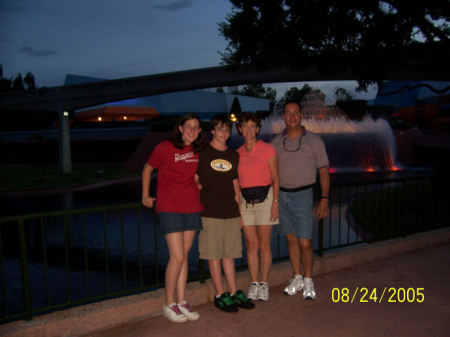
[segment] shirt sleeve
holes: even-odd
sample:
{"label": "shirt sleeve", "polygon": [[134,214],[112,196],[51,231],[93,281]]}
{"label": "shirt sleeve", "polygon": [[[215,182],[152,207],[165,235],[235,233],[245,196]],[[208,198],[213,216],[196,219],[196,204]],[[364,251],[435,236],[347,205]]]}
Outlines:
{"label": "shirt sleeve", "polygon": [[161,166],[163,159],[163,155],[164,151],[163,147],[163,143],[161,143],[157,145],[152,152],[147,162],[150,165],[154,168],[157,169]]}

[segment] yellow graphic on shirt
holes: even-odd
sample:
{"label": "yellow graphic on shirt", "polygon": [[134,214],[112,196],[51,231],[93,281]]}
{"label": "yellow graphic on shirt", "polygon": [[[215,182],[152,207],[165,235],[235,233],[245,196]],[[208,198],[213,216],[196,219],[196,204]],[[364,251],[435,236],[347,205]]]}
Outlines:
{"label": "yellow graphic on shirt", "polygon": [[232,169],[232,164],[226,160],[222,159],[215,159],[217,160],[213,160],[210,165],[211,165],[212,169],[219,172],[226,172]]}

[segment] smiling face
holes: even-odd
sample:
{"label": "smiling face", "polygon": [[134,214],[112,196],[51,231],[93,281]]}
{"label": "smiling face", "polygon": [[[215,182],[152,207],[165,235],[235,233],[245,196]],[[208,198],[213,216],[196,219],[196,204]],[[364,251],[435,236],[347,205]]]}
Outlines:
{"label": "smiling face", "polygon": [[259,131],[259,127],[257,125],[254,121],[248,120],[250,121],[245,122],[240,125],[239,130],[243,137],[245,141],[250,141],[255,140],[257,135]]}
{"label": "smiling face", "polygon": [[301,124],[302,114],[301,109],[299,105],[295,103],[290,103],[285,106],[283,114],[283,119],[285,123],[287,128],[299,128]]}
{"label": "smiling face", "polygon": [[197,138],[200,132],[201,132],[200,125],[199,121],[196,119],[189,119],[181,126],[179,126],[179,130],[181,134],[181,137],[185,145],[186,146],[187,146],[193,143]]}

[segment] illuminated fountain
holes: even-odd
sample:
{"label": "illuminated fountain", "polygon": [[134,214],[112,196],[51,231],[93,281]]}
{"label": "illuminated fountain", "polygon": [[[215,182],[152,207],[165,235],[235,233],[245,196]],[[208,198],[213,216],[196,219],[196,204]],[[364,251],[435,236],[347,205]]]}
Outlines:
{"label": "illuminated fountain", "polygon": [[[301,105],[303,114],[302,125],[309,131],[319,134],[325,144],[329,159],[331,172],[356,171],[386,171],[399,170],[395,162],[395,138],[389,123],[382,119],[374,120],[369,116],[360,121],[355,121],[347,119],[342,111],[337,106],[325,106],[324,101],[324,95],[319,91],[314,90],[307,95]],[[270,142],[275,135],[281,133],[286,126],[280,115],[263,121],[259,137],[264,140]],[[242,144],[243,140],[234,133],[230,146],[236,148]]]}
{"label": "illuminated fountain", "polygon": [[[397,170],[397,166],[395,163],[395,139],[391,128],[387,121],[380,119],[376,121],[369,117],[366,118],[361,121],[352,121],[348,120],[343,117],[333,117],[326,120],[322,119],[306,119],[302,120],[302,125],[309,131],[319,134],[325,144],[330,162],[330,168],[334,171],[363,170],[365,171],[384,170]],[[275,135],[283,131],[285,124],[281,118],[273,118],[263,122],[262,129],[260,134],[262,139],[268,141]]]}

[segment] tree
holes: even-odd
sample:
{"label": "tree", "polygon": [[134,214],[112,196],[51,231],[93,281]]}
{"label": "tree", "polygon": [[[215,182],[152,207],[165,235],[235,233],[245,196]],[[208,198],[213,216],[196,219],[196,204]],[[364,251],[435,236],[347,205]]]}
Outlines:
{"label": "tree", "polygon": [[231,107],[231,109],[230,113],[236,115],[234,116],[238,116],[242,112],[239,100],[237,97],[234,97]]}
{"label": "tree", "polygon": [[3,69],[1,63],[0,66],[0,92],[6,92],[11,90],[11,84],[12,84],[10,79],[7,79],[3,77]]}
{"label": "tree", "polygon": [[[449,27],[450,7],[447,0],[431,0],[427,1],[413,0],[329,0],[315,1],[281,0],[266,1],[258,0],[230,0],[233,5],[232,12],[226,16],[226,21],[219,24],[220,33],[228,40],[228,45],[222,56],[224,63],[230,65],[246,65],[251,64],[261,68],[268,68],[282,64],[297,70],[312,64],[318,66],[321,70],[352,69],[360,78],[360,88],[364,89],[375,80],[381,81],[386,65],[393,62],[404,62],[404,58],[409,58],[416,54],[439,58],[441,63],[449,48],[450,31]],[[442,51],[442,55],[435,51]]]}
{"label": "tree", "polygon": [[335,95],[337,103],[338,102],[345,101],[349,101],[353,99],[353,96],[344,88],[337,88],[335,91]]}
{"label": "tree", "polygon": [[0,63],[0,92],[19,91],[25,91],[25,84],[28,90],[32,90],[36,89],[35,80],[34,76],[31,72],[27,72],[24,80],[20,72],[13,80],[9,79],[3,77],[3,68]]}
{"label": "tree", "polygon": [[283,97],[280,102],[281,105],[284,105],[284,102],[289,101],[295,101],[300,103],[303,99],[305,95],[306,95],[312,91],[312,89],[308,84],[304,84],[302,88],[300,90],[296,87],[292,87],[286,91]]}
{"label": "tree", "polygon": [[27,90],[32,90],[36,89],[34,76],[31,72],[27,72],[26,77],[25,75],[24,81],[27,86]]}
{"label": "tree", "polygon": [[17,91],[21,91],[25,90],[24,85],[23,79],[21,74],[19,73],[13,81],[12,86],[12,90]]}

